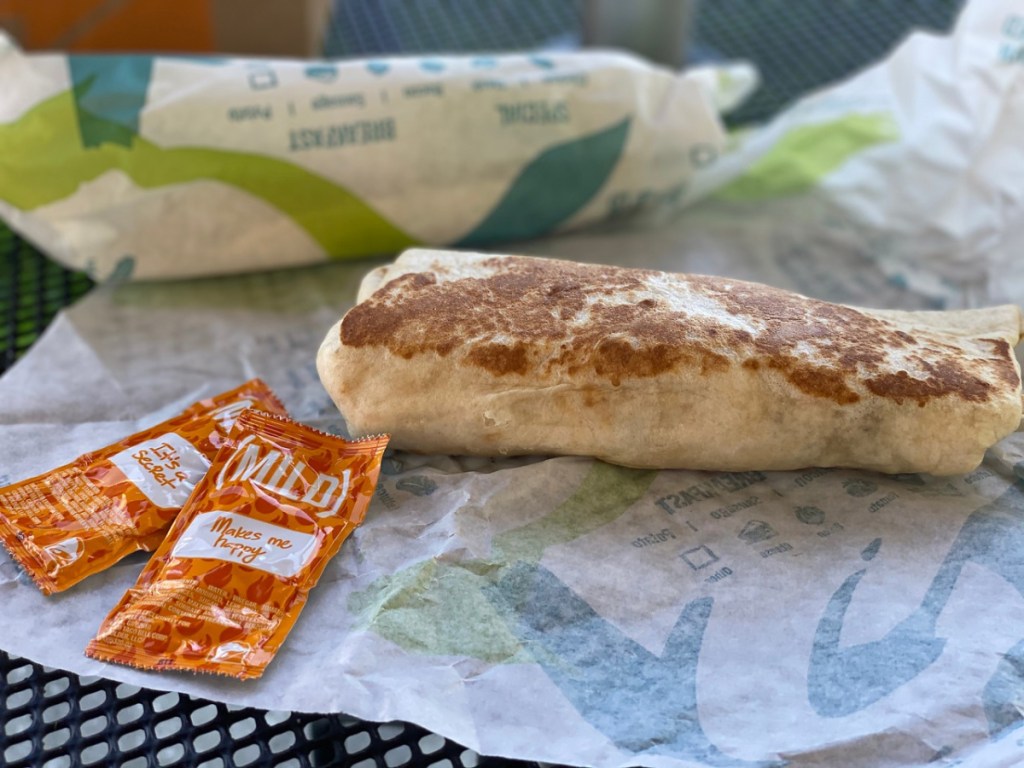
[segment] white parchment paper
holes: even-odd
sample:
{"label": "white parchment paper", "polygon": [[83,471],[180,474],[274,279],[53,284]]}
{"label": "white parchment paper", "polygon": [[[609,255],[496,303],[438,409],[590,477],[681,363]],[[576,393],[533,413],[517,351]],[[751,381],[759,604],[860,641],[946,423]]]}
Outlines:
{"label": "white parchment paper", "polygon": [[[1019,432],[993,448],[981,469],[965,477],[937,478],[816,469],[787,473],[641,472],[574,457],[492,460],[390,454],[367,519],[335,558],[277,659],[258,682],[146,672],[90,661],[80,652],[142,566],[136,557],[59,595],[46,599],[0,555],[0,648],[50,666],[267,709],[347,713],[367,720],[411,720],[485,754],[594,766],[1017,766],[1024,760],[1024,439]],[[972,4],[952,39],[911,38],[893,60],[906,61],[914,45],[949,54],[932,60],[934,71],[964,65],[959,54],[969,50],[975,67],[991,67],[999,89],[960,89],[957,80],[906,67],[889,69],[890,91],[875,70],[831,91],[832,105],[873,77],[880,98],[900,107],[891,140],[874,140],[779,191],[762,172],[771,153],[798,151],[800,142],[778,122],[771,147],[754,134],[741,145],[710,198],[666,225],[643,224],[524,245],[521,252],[756,279],[825,299],[882,307],[963,306],[1024,297],[1013,276],[999,282],[1003,238],[1023,221],[996,168],[945,180],[967,218],[887,216],[883,198],[865,214],[870,195],[840,192],[853,179],[873,180],[899,145],[911,164],[922,154],[948,152],[953,164],[971,144],[920,148],[902,139],[946,109],[945,123],[980,109],[986,99],[1020,100],[1012,56],[1000,47],[1024,16],[1016,3]],[[10,482],[48,469],[257,374],[267,380],[298,419],[332,430],[343,426],[314,374],[314,352],[327,329],[353,300],[360,275],[380,262],[359,262],[203,281],[102,287],[61,315],[37,346],[0,381],[0,473]],[[992,131],[990,152],[1013,158],[1016,123]],[[985,212],[994,195],[1002,201],[989,249],[976,249],[970,235],[994,224]],[[943,232],[933,258],[908,257],[927,231]],[[920,103],[899,101],[908,89],[933,94]]]}

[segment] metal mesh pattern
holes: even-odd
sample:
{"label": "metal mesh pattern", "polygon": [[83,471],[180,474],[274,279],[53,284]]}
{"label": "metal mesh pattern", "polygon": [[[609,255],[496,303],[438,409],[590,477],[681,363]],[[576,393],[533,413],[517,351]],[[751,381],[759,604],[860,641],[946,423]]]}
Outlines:
{"label": "metal mesh pattern", "polygon": [[233,707],[173,693],[160,693],[98,678],[82,678],[0,652],[0,697],[0,763],[8,768],[74,768],[93,766],[100,768],[180,768],[195,766],[202,768],[315,768],[327,766],[352,766],[356,768],[513,768],[530,764],[495,758],[480,758],[476,753],[415,726],[401,723],[372,724],[337,715],[311,715]]}
{"label": "metal mesh pattern", "polygon": [[884,57],[912,29],[949,30],[965,0],[865,0],[823,3],[819,0],[705,0],[699,7],[689,52],[691,60],[711,61],[742,58],[755,63],[762,77],[761,85],[752,97],[729,117],[729,123],[738,125],[765,120],[802,95],[843,78]]}
{"label": "metal mesh pattern", "polygon": [[582,5],[574,0],[490,0],[484,3],[473,0],[336,0],[331,23],[325,38],[324,50],[327,56],[362,56],[401,53],[421,53],[518,50],[557,44],[578,44]]}
{"label": "metal mesh pattern", "polygon": [[18,357],[23,354],[49,324],[56,312],[87,292],[94,284],[82,273],[69,272],[43,256],[0,224],[0,373],[9,368]]}
{"label": "metal mesh pattern", "polygon": [[[763,82],[756,94],[728,119],[736,125],[766,120],[799,96],[844,77],[883,57],[913,28],[944,31],[950,28],[965,0],[867,0],[835,2],[816,0],[699,0],[693,28],[688,31],[688,60],[695,63],[745,58],[757,65]],[[548,46],[579,47],[583,14],[583,0],[495,0],[484,4],[474,0],[335,0],[333,21],[326,34],[325,49],[328,56],[364,56],[403,53],[462,52],[478,50],[514,50]]]}

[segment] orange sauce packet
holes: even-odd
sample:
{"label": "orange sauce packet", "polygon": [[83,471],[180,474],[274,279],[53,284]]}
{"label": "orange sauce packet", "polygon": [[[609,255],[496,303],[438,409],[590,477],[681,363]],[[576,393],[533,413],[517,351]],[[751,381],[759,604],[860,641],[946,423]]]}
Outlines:
{"label": "orange sauce packet", "polygon": [[249,410],[240,416],[233,431],[135,584],[111,612],[86,650],[86,656],[146,669],[192,670],[245,678],[258,678],[277,652],[331,557],[363,518],[375,489],[388,436],[378,436],[350,442],[283,418]]}
{"label": "orange sauce packet", "polygon": [[61,591],[139,550],[150,551],[156,548],[228,435],[237,417],[250,406],[282,414],[287,413],[269,387],[257,378],[233,390],[197,402],[177,416],[46,473],[0,489],[0,541],[46,595]]}

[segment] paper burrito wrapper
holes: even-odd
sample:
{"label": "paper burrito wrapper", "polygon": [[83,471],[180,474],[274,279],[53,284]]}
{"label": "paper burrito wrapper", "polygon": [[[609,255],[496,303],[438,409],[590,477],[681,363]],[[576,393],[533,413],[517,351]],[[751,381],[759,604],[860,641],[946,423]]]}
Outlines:
{"label": "paper burrito wrapper", "polygon": [[121,55],[65,55],[24,53],[0,36],[0,219],[56,259],[97,277],[174,278],[308,264],[328,259],[397,253],[416,244],[470,247],[555,233],[642,209],[675,209],[687,200],[693,173],[713,161],[726,143],[717,109],[741,98],[755,83],[752,68],[740,64],[674,73],[625,54],[604,52],[409,57],[332,61]]}
{"label": "paper burrito wrapper", "polygon": [[329,332],[317,355],[320,377],[354,434],[388,432],[395,447],[418,452],[485,455],[580,454],[628,466],[720,470],[780,470],[814,466],[838,466],[890,472],[964,473],[979,465],[987,448],[1017,428],[1021,419],[1021,372],[1012,350],[1021,338],[1021,313],[1015,305],[960,311],[916,312],[869,310],[828,303],[759,284],[726,278],[678,274],[524,257],[413,250],[365,277],[357,304]]}

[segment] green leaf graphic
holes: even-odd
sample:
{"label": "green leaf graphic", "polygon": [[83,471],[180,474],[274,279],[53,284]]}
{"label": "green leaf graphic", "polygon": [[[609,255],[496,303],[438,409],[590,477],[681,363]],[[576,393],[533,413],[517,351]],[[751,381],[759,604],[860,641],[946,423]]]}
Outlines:
{"label": "green leaf graphic", "polygon": [[520,562],[538,562],[547,548],[576,539],[612,521],[641,499],[657,473],[619,467],[595,461],[575,492],[546,517],[495,537],[490,558],[465,560],[429,559],[377,580],[364,591],[351,595],[349,609],[360,617],[361,624],[409,651],[443,655],[464,655],[495,663],[527,661],[520,643],[485,594],[485,590],[499,581],[508,568]]}
{"label": "green leaf graphic", "polygon": [[894,141],[899,138],[898,129],[891,116],[884,114],[851,115],[826,123],[800,126],[789,131],[741,176],[717,192],[715,198],[732,201],[753,201],[783,197],[800,193],[810,189],[856,154],[872,146]]}
{"label": "green leaf graphic", "polygon": [[393,253],[418,243],[343,187],[287,161],[251,153],[188,147],[162,148],[95,114],[84,115],[92,136],[117,137],[92,148],[83,148],[78,131],[79,120],[71,90],[42,102],[13,123],[0,125],[0,199],[26,211],[64,199],[84,184],[109,171],[120,170],[142,188],[156,188],[208,179],[231,185],[267,202],[288,216],[309,233],[330,256],[339,257]]}

